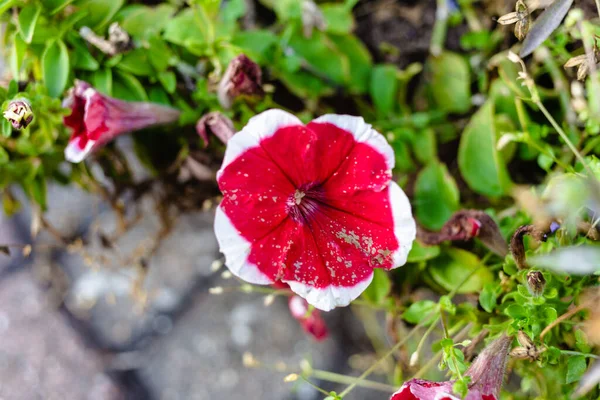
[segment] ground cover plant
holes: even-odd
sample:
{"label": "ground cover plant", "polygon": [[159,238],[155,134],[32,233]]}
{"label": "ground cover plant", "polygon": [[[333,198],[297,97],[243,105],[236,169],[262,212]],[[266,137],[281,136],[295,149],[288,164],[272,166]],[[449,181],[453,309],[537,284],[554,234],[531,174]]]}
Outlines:
{"label": "ground cover plant", "polygon": [[[134,223],[127,210],[145,193],[153,192],[163,206],[156,210],[169,233],[171,214],[199,208],[215,214],[215,232],[225,258],[215,264],[237,277],[211,289],[216,296],[238,291],[265,298],[265,305],[284,299],[303,330],[317,341],[329,337],[324,316],[334,308],[351,307],[370,332],[383,329],[389,342],[372,341],[376,359],[355,377],[314,369],[309,361],[274,373],[273,379],[286,379],[292,392],[299,382],[309,382],[328,399],[352,398],[355,387],[371,388],[373,399],[497,399],[598,398],[600,377],[598,296],[600,196],[600,80],[599,69],[600,2],[564,0],[546,1],[443,0],[431,1],[196,0],[146,1],[103,0],[2,0],[1,7],[5,68],[0,89],[3,117],[0,135],[0,187],[5,215],[13,215],[23,206],[15,192],[24,191],[33,210],[32,233],[47,229],[65,245],[85,252],[80,239],[62,237],[45,218],[47,184],[78,185],[104,198],[118,213],[120,235]],[[125,134],[134,138],[134,161],[150,172],[148,179],[136,180],[131,154],[117,144]],[[30,253],[36,244],[0,244],[0,251]],[[247,353],[243,360],[249,368],[271,368]]]}

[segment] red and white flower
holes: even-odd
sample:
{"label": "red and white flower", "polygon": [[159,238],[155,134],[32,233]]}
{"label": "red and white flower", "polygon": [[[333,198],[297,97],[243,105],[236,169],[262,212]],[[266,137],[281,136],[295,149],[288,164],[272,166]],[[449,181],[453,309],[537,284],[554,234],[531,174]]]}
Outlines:
{"label": "red and white flower", "polygon": [[[508,354],[512,341],[511,337],[503,335],[488,345],[481,353],[464,374],[472,379],[465,400],[496,400],[500,398],[500,392],[505,373]],[[391,400],[461,400],[461,396],[454,395],[453,388],[454,381],[434,382],[418,379],[413,379],[403,384],[399,391],[392,395]]]}
{"label": "red and white flower", "polygon": [[76,164],[86,158],[88,154],[107,143],[120,134],[145,128],[153,125],[170,123],[178,120],[180,112],[173,108],[147,102],[128,102],[103,95],[85,81],[76,80],[74,87],[70,89],[68,96],[63,100],[63,107],[71,109],[71,115],[64,117],[64,124],[72,129],[72,135],[65,150],[65,159]]}
{"label": "red and white flower", "polygon": [[320,314],[319,310],[315,309],[309,310],[307,301],[299,296],[295,295],[289,298],[288,304],[291,315],[299,322],[305,332],[309,334],[318,341],[326,339],[329,333],[325,322]]}
{"label": "red and white flower", "polygon": [[328,311],[337,306],[345,306],[360,295],[372,280],[374,268],[392,269],[405,263],[416,233],[416,228],[407,196],[392,179],[391,171],[394,166],[394,152],[385,139],[360,117],[341,115],[325,115],[305,125],[293,115],[280,110],[270,110],[253,117],[243,129],[229,140],[223,164],[216,177],[224,197],[216,212],[215,231],[228,268],[236,275],[253,284],[271,284],[278,281],[288,283],[291,289],[318,309]]}

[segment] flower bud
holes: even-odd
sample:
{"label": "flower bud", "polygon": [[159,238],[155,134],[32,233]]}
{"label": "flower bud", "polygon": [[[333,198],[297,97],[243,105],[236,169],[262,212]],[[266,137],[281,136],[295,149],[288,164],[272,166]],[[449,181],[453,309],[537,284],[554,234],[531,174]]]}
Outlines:
{"label": "flower bud", "polygon": [[206,148],[209,142],[209,135],[213,135],[220,139],[225,145],[231,137],[235,134],[233,123],[229,118],[219,112],[210,112],[202,117],[196,124],[196,130],[198,134],[202,139]]}
{"label": "flower bud", "polygon": [[527,275],[527,282],[529,291],[533,297],[538,297],[543,294],[546,283],[546,281],[541,271],[530,271]]}
{"label": "flower bud", "polygon": [[33,121],[34,115],[30,104],[28,100],[22,99],[16,99],[11,101],[6,109],[3,114],[4,118],[8,120],[12,125],[14,129],[24,129]]}
{"label": "flower bud", "polygon": [[254,62],[245,55],[241,54],[232,60],[229,65],[219,84],[217,95],[221,106],[227,109],[231,108],[233,102],[238,96],[245,95],[250,96],[263,94],[262,83],[262,72],[259,65]]}

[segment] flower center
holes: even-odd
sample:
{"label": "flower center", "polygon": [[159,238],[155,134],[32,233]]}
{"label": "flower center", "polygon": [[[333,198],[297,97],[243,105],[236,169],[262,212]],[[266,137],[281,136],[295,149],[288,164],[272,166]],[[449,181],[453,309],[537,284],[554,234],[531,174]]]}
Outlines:
{"label": "flower center", "polygon": [[288,214],[294,221],[302,223],[307,223],[312,215],[314,215],[323,199],[323,193],[321,188],[316,184],[306,184],[308,185],[303,185],[292,194],[289,197],[286,204]]}

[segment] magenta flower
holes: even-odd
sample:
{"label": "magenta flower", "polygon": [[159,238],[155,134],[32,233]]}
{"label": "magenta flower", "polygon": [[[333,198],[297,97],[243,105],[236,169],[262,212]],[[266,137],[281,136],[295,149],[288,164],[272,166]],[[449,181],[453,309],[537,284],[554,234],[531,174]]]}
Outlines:
{"label": "magenta flower", "polygon": [[147,102],[128,102],[112,98],[104,95],[84,81],[76,80],[75,85],[69,92],[68,96],[63,100],[63,107],[71,109],[71,114],[64,118],[64,124],[73,130],[72,135],[65,150],[65,158],[69,161],[75,163],[81,162],[88,154],[107,143],[120,134],[145,128],[154,125],[174,122],[179,118],[180,112],[173,108]]}
{"label": "magenta flower", "polygon": [[228,268],[239,277],[253,284],[270,284],[281,281],[289,284],[291,290],[319,309],[328,311],[337,306],[345,306],[361,294],[372,280],[374,268],[392,269],[405,263],[416,233],[416,228],[407,196],[392,179],[391,171],[394,166],[394,152],[385,139],[360,117],[341,115],[324,115],[305,126],[295,116],[280,110],[270,110],[253,117],[243,129],[229,140],[222,167],[217,174],[218,183],[224,197],[216,212],[215,231]]}
{"label": "magenta flower", "polygon": [[299,296],[294,295],[289,298],[288,304],[291,314],[300,324],[305,332],[309,334],[318,341],[321,341],[326,339],[328,335],[328,330],[324,320],[320,314],[319,310],[315,309],[309,311],[308,302]]}
{"label": "magenta flower", "polygon": [[[465,375],[471,377],[468,393],[464,400],[498,400],[505,372],[508,353],[512,341],[511,337],[504,335],[494,341],[486,347],[465,373]],[[413,379],[403,384],[399,391],[392,395],[391,400],[459,400],[462,398],[452,392],[454,381],[434,382],[418,379]]]}

